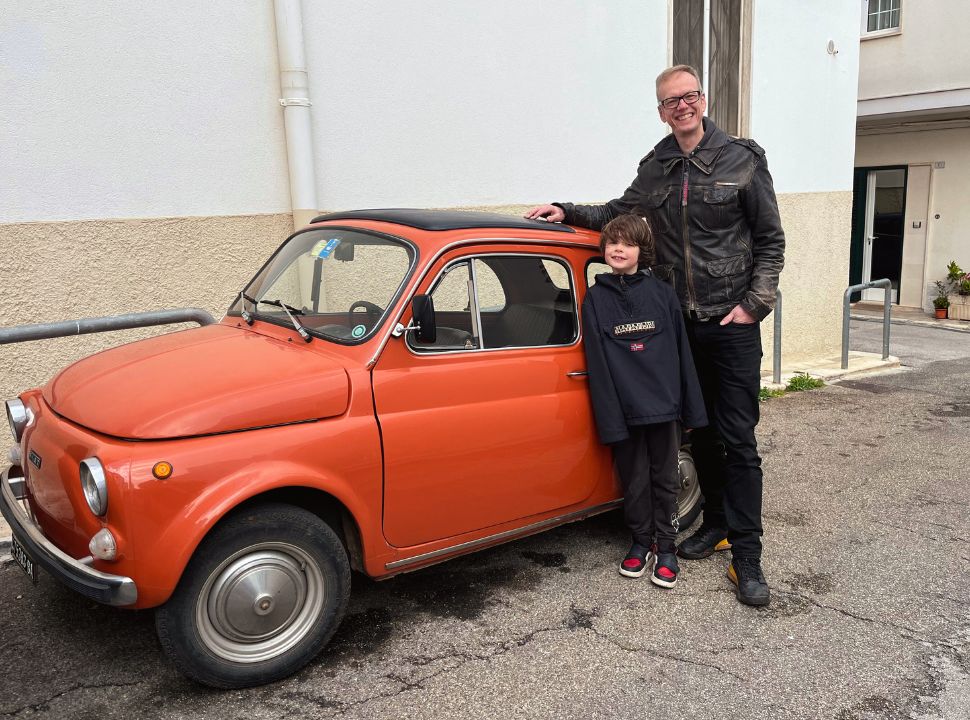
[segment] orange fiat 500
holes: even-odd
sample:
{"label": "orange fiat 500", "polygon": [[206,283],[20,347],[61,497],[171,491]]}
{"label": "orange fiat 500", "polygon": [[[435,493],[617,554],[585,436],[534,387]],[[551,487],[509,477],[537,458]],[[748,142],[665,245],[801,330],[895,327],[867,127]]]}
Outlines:
{"label": "orange fiat 500", "polygon": [[[167,334],[97,353],[66,368],[45,385],[6,403],[20,462],[3,472],[1,510],[12,528],[14,557],[31,575],[41,568],[84,596],[109,605],[156,609],[156,629],[164,650],[183,673],[209,686],[238,687],[274,681],[300,669],[323,648],[339,624],[348,600],[351,569],[382,579],[610,509],[620,503],[609,450],[598,442],[588,396],[578,308],[595,273],[606,272],[593,231],[486,213],[376,210],[324,215],[286,241],[248,284],[219,324]],[[697,514],[700,496],[688,453],[682,453],[681,522]]]}

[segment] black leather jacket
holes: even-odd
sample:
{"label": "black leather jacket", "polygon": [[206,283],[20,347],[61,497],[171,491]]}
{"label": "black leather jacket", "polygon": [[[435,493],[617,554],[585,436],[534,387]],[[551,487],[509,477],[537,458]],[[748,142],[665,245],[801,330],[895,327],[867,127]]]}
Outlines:
{"label": "black leather jacket", "polygon": [[684,313],[700,319],[722,316],[739,304],[759,322],[773,310],[779,274],[783,267],[785,241],[774,192],[763,149],[752,140],[731,138],[705,117],[703,139],[695,150],[685,157],[673,135],[668,135],[641,161],[636,178],[622,196],[603,205],[579,205],[554,203],[565,211],[564,222],[598,230],[617,215],[634,212],[648,218],[655,232],[657,257],[656,273],[672,282]]}

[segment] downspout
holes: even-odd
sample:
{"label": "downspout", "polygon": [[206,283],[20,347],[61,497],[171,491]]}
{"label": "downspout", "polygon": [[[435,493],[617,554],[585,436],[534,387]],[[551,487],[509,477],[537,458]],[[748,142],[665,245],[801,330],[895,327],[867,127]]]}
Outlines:
{"label": "downspout", "polygon": [[311,115],[303,32],[301,0],[274,0],[280,79],[282,95],[279,101],[283,108],[285,135],[292,211],[295,228],[304,227],[318,212],[316,205],[316,185],[312,136]]}

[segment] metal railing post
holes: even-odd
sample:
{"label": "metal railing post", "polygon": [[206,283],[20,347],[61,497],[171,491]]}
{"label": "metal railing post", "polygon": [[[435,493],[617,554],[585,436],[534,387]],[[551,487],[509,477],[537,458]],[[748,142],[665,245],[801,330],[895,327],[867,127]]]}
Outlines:
{"label": "metal railing post", "polygon": [[774,310],[773,329],[773,383],[777,385],[781,383],[781,353],[782,341],[781,337],[782,333],[782,293],[780,289],[776,289],[776,301]]}
{"label": "metal railing post", "polygon": [[891,316],[891,280],[884,278],[866,283],[850,286],[845,290],[843,300],[842,341],[841,368],[847,370],[848,364],[850,297],[852,293],[872,288],[882,288],[884,292],[883,345],[883,352],[882,359],[886,360],[889,355],[889,347]]}
{"label": "metal railing post", "polygon": [[176,309],[127,314],[123,315],[88,318],[78,320],[26,325],[4,328],[0,328],[0,345],[5,344],[93,333],[139,328],[159,325],[194,322],[202,326],[212,324],[216,321],[207,311],[197,308]]}

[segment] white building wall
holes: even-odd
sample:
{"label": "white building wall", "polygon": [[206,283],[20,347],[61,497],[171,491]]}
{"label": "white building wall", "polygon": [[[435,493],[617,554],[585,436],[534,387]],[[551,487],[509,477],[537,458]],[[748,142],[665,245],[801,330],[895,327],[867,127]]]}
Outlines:
{"label": "white building wall", "polygon": [[275,213],[288,210],[288,194],[272,3],[211,0],[204,2],[138,3],[110,0],[95,2],[41,0],[4,4],[0,24],[0,223],[93,218],[128,218]]}
{"label": "white building wall", "polygon": [[654,108],[653,79],[666,63],[666,1],[592,2],[585,0],[498,0],[472,4],[441,0],[416,0],[402,4],[367,0],[360,2],[303,3],[317,151],[320,207],[331,209],[361,206],[467,206],[525,204],[559,198],[608,199],[623,191],[635,173],[636,162],[663,133]]}
{"label": "white building wall", "polygon": [[[851,191],[855,134],[855,116],[859,55],[859,12],[854,3],[837,0],[826,0],[805,3],[755,1],[752,37],[751,134],[766,149],[777,193]],[[827,49],[830,39],[838,53],[830,54]]]}
{"label": "white building wall", "polygon": [[859,70],[859,100],[967,88],[970,84],[967,70],[970,66],[970,47],[966,35],[967,22],[970,18],[970,10],[966,3],[952,0],[904,0],[901,4],[901,30],[899,34],[862,39],[862,51],[864,59]]}
{"label": "white building wall", "polygon": [[[0,15],[0,244],[0,326],[189,305],[204,307],[217,315],[292,226],[272,0],[153,3],[40,1],[7,5]],[[487,3],[303,0],[319,209],[391,206],[501,206],[510,211],[549,200],[603,201],[621,194],[635,174],[636,163],[666,132],[655,111],[654,77],[667,64],[669,0],[493,0]],[[767,149],[789,240],[785,274],[787,357],[817,356],[837,348],[837,322],[813,320],[838,304],[848,253],[853,111],[859,20],[853,4],[835,0],[796,4],[754,0],[750,133]],[[67,361],[124,337],[101,336],[32,345],[37,362],[26,368],[20,348],[0,350],[4,396],[42,381]],[[840,54],[825,53],[832,38]]]}

